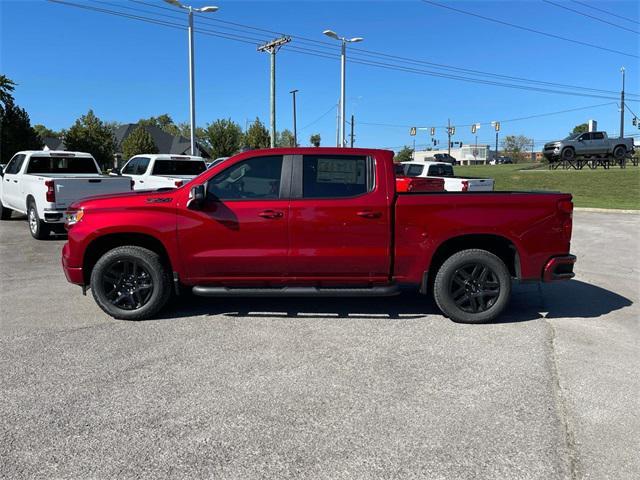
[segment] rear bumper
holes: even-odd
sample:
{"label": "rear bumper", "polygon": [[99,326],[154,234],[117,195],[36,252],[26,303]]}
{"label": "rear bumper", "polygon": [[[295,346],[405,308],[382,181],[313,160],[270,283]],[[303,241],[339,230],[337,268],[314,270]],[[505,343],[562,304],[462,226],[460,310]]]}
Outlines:
{"label": "rear bumper", "polygon": [[68,243],[65,243],[62,252],[62,265],[65,276],[68,282],[79,285],[83,285],[85,284],[83,271],[82,267],[73,267],[69,265],[69,248]]}
{"label": "rear bumper", "polygon": [[549,282],[561,280],[567,280],[572,278],[576,275],[573,271],[573,267],[576,261],[576,256],[572,255],[562,256],[552,257],[546,264],[543,270],[542,279],[545,282]]}

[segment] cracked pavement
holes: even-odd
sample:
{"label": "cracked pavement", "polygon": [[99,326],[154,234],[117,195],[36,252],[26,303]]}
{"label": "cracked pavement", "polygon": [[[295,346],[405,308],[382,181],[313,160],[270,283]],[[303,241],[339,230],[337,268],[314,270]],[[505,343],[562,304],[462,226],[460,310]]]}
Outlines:
{"label": "cracked pavement", "polygon": [[61,240],[38,242],[30,238],[25,222],[18,218],[0,225],[0,478],[280,478],[630,479],[640,477],[640,307],[640,252],[639,247],[640,215],[575,212],[573,253],[578,255],[575,280],[551,285],[517,285],[508,311],[499,324],[458,325],[440,316],[431,301],[412,295],[381,299],[243,299],[217,300],[186,297],[172,306],[160,320],[125,323],[109,318],[78,288],[66,283],[60,265]]}

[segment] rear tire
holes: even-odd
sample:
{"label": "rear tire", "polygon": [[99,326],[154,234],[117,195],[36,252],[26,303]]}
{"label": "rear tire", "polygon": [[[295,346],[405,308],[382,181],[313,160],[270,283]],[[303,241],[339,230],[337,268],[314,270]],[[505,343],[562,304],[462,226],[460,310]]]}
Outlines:
{"label": "rear tire", "polygon": [[613,156],[615,160],[619,161],[625,158],[627,153],[626,147],[622,145],[619,145],[614,148],[613,152]]}
{"label": "rear tire", "polygon": [[492,321],[502,313],[509,301],[511,290],[511,277],[508,269],[503,261],[495,255],[487,251],[478,249],[470,249],[455,253],[444,262],[438,271],[435,279],[433,292],[435,301],[440,310],[453,321],[463,323],[484,323]]}
{"label": "rear tire", "polygon": [[157,253],[141,247],[133,246],[121,246],[113,249],[104,254],[96,263],[91,274],[90,284],[93,296],[96,302],[105,313],[117,319],[130,320],[140,320],[152,318],[164,307],[172,295],[172,286],[168,270]]}
{"label": "rear tire", "polygon": [[39,217],[36,206],[35,202],[31,201],[28,206],[27,216],[29,228],[31,235],[36,239],[40,240],[44,240],[48,238],[50,233],[50,229],[48,225],[43,221]]}

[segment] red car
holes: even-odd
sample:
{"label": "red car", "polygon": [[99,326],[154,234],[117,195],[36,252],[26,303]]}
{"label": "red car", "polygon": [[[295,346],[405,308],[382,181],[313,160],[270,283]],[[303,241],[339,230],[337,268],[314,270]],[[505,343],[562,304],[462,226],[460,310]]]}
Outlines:
{"label": "red car", "polygon": [[216,297],[247,296],[391,296],[408,287],[425,295],[432,292],[439,309],[454,321],[478,323],[495,319],[509,302],[512,280],[547,281],[572,278],[575,257],[569,254],[573,206],[570,194],[510,192],[397,192],[392,152],[386,150],[333,148],[284,148],[243,152],[210,169],[180,188],[90,198],[75,203],[67,214],[69,237],[61,256],[67,280],[91,290],[98,305],[111,316],[122,319],[145,319],[157,314],[173,294],[188,286],[197,295]]}

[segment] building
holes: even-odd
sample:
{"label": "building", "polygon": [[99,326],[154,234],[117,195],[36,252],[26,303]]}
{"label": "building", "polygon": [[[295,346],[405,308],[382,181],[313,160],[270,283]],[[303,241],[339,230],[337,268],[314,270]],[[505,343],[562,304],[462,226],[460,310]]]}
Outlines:
{"label": "building", "polygon": [[[450,155],[455,158],[462,165],[471,165],[488,164],[490,160],[494,157],[494,152],[489,145],[484,144],[472,145],[464,145],[463,143],[462,147],[450,149]],[[438,150],[430,150],[416,151],[414,154],[414,159],[421,161],[429,160],[435,153],[449,153],[448,149],[442,149]]]}
{"label": "building", "polygon": [[[142,127],[151,137],[158,150],[158,153],[164,154],[183,155],[190,155],[190,140],[180,135],[171,135],[158,127],[150,125],[146,125]],[[122,125],[115,130],[116,146],[116,154],[118,166],[122,160],[126,161],[129,159],[122,159],[122,144],[126,139],[139,125],[131,123]],[[196,142],[196,155],[206,158],[211,158],[207,149],[203,147],[200,143]]]}

